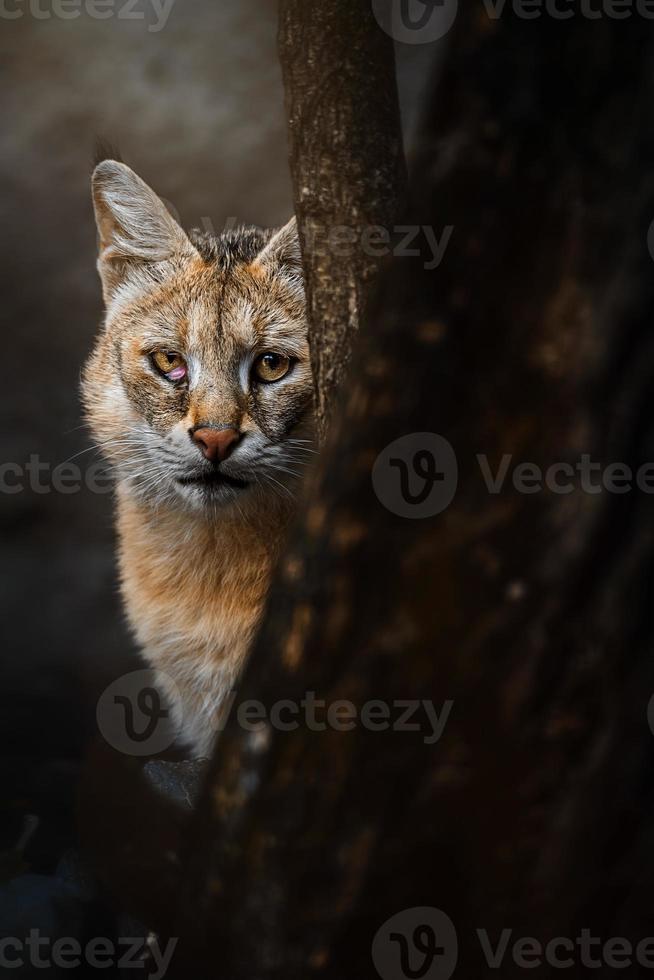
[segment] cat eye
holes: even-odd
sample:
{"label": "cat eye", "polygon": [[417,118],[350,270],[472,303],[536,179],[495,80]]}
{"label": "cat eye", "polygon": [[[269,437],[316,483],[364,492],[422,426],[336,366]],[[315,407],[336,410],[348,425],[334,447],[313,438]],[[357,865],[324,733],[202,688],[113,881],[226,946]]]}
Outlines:
{"label": "cat eye", "polygon": [[259,357],[254,363],[253,370],[257,380],[266,383],[272,383],[280,380],[286,376],[289,372],[291,367],[291,359],[285,355],[272,352],[266,352]]}
{"label": "cat eye", "polygon": [[185,360],[178,354],[174,352],[160,350],[152,353],[151,357],[154,365],[168,380],[175,382],[182,380],[186,377],[188,372]]}

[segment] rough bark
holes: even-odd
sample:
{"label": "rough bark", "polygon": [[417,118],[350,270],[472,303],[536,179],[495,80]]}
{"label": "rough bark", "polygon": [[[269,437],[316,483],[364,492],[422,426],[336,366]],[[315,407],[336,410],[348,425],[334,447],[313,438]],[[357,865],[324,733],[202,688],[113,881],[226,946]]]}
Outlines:
{"label": "rough bark", "polygon": [[397,215],[399,197],[404,187],[404,166],[392,40],[378,28],[369,0],[280,0],[280,54],[286,93],[291,166],[306,275],[312,360],[316,389],[316,406],[319,434],[325,436],[331,398],[342,380],[379,263],[379,245],[363,247],[372,228],[391,230]]}
{"label": "rough bark", "polygon": [[[341,411],[283,566],[239,698],[301,701],[309,690],[330,702],[408,699],[454,700],[446,731],[437,745],[426,745],[420,732],[312,731],[248,733],[232,719],[219,744],[182,895],[176,975],[358,979],[375,976],[370,954],[372,938],[386,918],[404,908],[430,904],[448,913],[459,933],[459,977],[477,977],[487,968],[474,929],[487,928],[494,946],[503,927],[546,941],[554,935],[576,937],[583,926],[599,936],[649,936],[653,743],[645,711],[654,686],[651,560],[653,542],[650,497],[642,493],[541,492],[487,491],[476,456],[485,453],[494,472],[505,454],[543,466],[582,458],[637,465],[653,457],[654,281],[646,234],[654,213],[654,183],[651,178],[654,36],[643,20],[520,20],[509,13],[490,23],[473,8],[461,12],[447,68],[435,94],[413,179],[410,221],[455,229],[445,260],[436,271],[426,271],[424,257],[395,259],[359,343]],[[458,491],[448,509],[429,520],[410,520],[390,514],[372,492],[371,466],[390,441],[411,432],[439,432],[454,446],[458,460]],[[523,975],[508,956],[500,975]]]}
{"label": "rough bark", "polygon": [[[370,230],[381,227],[390,233],[406,183],[392,42],[378,27],[368,0],[282,0],[280,15],[280,49],[288,102],[291,165],[296,191],[296,208],[303,247],[310,314],[310,339],[316,379],[318,428],[321,435],[325,434],[330,400],[345,371],[352,345],[379,266],[379,245],[361,249]],[[133,913],[162,933],[170,932],[180,864],[179,856],[187,815],[173,805],[175,794],[169,791],[167,805],[143,776],[140,764],[97,747],[81,792],[85,846],[95,873]]]}

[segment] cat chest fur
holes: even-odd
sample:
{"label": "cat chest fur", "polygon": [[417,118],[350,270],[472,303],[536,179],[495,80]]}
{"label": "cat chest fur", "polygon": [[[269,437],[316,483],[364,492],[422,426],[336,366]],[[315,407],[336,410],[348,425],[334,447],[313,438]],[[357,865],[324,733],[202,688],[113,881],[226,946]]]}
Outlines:
{"label": "cat chest fur", "polygon": [[192,515],[182,521],[179,514],[152,510],[126,495],[118,495],[119,560],[122,591],[129,622],[148,663],[160,673],[159,683],[167,693],[187,741],[198,742],[194,730],[200,718],[204,729],[215,727],[215,716],[235,680],[247,654],[263,608],[274,555],[261,528],[223,520],[212,526]]}

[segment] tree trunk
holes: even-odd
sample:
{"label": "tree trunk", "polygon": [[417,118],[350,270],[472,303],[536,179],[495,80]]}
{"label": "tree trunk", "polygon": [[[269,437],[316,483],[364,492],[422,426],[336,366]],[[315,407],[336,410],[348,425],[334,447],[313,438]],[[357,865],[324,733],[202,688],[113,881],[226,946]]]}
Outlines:
{"label": "tree trunk", "polygon": [[373,228],[391,231],[404,185],[404,165],[393,47],[390,38],[379,29],[369,0],[280,0],[280,53],[285,85],[290,145],[290,159],[306,276],[312,361],[316,388],[316,407],[319,435],[325,436],[331,398],[342,381],[379,264],[380,244],[374,240]]}
{"label": "tree trunk", "polygon": [[[651,174],[654,37],[645,21],[519,19],[509,13],[494,22],[470,7],[461,10],[447,68],[434,96],[413,178],[409,222],[435,228],[455,226],[444,260],[434,271],[426,255],[394,259],[359,341],[335,428],[272,593],[268,613],[237,701],[256,697],[269,710],[282,698],[299,706],[310,691],[327,703],[383,701],[397,720],[397,701],[419,700],[421,731],[375,730],[359,721],[351,731],[312,730],[303,708],[299,730],[286,732],[269,722],[252,734],[233,717],[219,744],[182,895],[176,975],[354,980],[383,974],[398,948],[389,942],[371,958],[372,939],[388,917],[413,906],[437,906],[453,921],[458,937],[459,977],[477,977],[488,967],[476,929],[486,929],[494,949],[504,928],[519,936],[576,938],[583,927],[604,938],[649,936],[653,740],[646,710],[654,687],[651,501],[645,493],[591,492],[583,458],[637,467],[653,457],[654,277],[646,240],[654,206]],[[417,471],[430,462],[428,437],[386,452],[389,443],[410,433],[439,433],[454,448],[459,482],[450,505],[427,518],[399,494],[400,456]],[[531,492],[519,492],[512,480],[513,465],[570,465],[547,479],[573,483],[572,492],[534,491],[533,469],[519,474]],[[443,507],[458,481],[454,462],[443,442],[434,462],[445,478],[435,484],[426,509]],[[312,309],[325,309],[336,283],[321,275],[313,284]],[[488,490],[505,453],[512,457],[503,486]],[[439,739],[427,719],[426,700],[446,723]],[[500,975],[523,975],[508,951]],[[408,490],[416,496],[423,483],[414,473]]]}

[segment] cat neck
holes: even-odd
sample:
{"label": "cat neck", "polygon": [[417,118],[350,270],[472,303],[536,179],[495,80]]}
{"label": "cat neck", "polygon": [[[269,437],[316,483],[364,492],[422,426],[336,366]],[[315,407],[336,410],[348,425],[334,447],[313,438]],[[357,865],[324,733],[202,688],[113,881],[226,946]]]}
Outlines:
{"label": "cat neck", "polygon": [[118,523],[122,548],[144,549],[174,556],[177,561],[183,556],[194,565],[200,574],[204,563],[221,565],[245,559],[249,563],[263,560],[272,561],[277,555],[285,538],[289,522],[295,510],[294,500],[267,496],[261,499],[257,496],[203,512],[171,504],[155,504],[134,495],[123,485],[119,485],[117,493]]}

